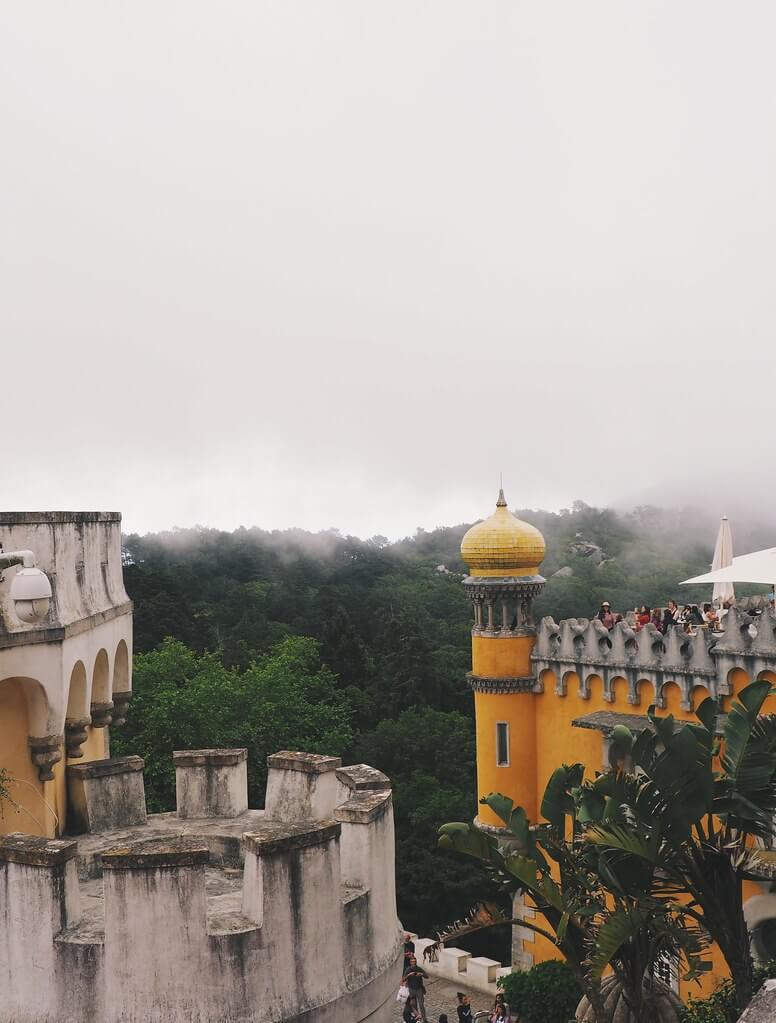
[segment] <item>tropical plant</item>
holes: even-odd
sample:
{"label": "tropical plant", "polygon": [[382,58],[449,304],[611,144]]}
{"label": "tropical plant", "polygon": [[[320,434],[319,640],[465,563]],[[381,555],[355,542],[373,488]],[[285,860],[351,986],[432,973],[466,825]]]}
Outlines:
{"label": "tropical plant", "polygon": [[[690,999],[689,1003],[682,1012],[680,1023],[735,1023],[739,1016],[739,1012],[736,1006],[736,997],[735,986],[730,978],[722,981],[713,993],[704,999]],[[770,961],[755,965],[753,975],[753,993],[757,992],[768,978],[776,977],[776,961]]]}
{"label": "tropical plant", "polygon": [[729,967],[734,983],[736,1007],[739,1013],[750,1003],[753,989],[753,971],[747,925],[744,917],[742,883],[747,874],[758,872],[757,840],[768,842],[773,838],[776,807],[776,715],[760,715],[764,701],[772,691],[769,682],[759,680],[742,689],[720,727],[717,704],[709,697],[696,711],[700,723],[679,724],[670,716],[660,719],[650,707],[649,716],[652,726],[635,738],[623,727],[613,737],[614,756],[627,763],[628,771],[612,771],[592,784],[591,790],[611,807],[606,819],[587,830],[587,840],[603,849],[640,859],[648,870],[660,866],[656,878],[656,895],[669,906],[678,898],[684,901],[683,913],[704,928],[719,947]]}
{"label": "tropical plant", "polygon": [[[547,939],[559,949],[601,1023],[607,1023],[607,1014],[601,994],[601,978],[609,967],[617,976],[636,1023],[649,1020],[658,986],[654,979],[654,966],[666,956],[684,964],[686,979],[696,979],[709,965],[701,958],[707,942],[695,920],[686,918],[681,906],[656,896],[658,865],[627,848],[627,830],[621,829],[621,848],[615,850],[586,840],[586,832],[593,824],[605,821],[612,805],[589,784],[584,783],[584,765],[578,764],[556,768],[546,787],[540,811],[547,823],[531,824],[523,808],[514,806],[511,799],[496,793],[482,799],[506,825],[501,834],[486,833],[467,823],[449,823],[440,829],[439,846],[479,859],[507,893],[527,893],[544,923],[522,917],[511,920]],[[448,931],[439,936],[443,942],[454,935]],[[481,926],[492,926],[495,921],[487,921]]]}

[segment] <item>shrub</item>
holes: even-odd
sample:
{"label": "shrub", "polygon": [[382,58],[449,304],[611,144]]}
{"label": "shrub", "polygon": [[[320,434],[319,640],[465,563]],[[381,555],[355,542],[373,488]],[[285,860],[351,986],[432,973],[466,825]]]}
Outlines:
{"label": "shrub", "polygon": [[[724,980],[710,996],[704,999],[690,999],[688,1005],[682,1012],[681,1023],[735,1023],[739,1016],[735,1003],[735,988],[731,980]],[[776,977],[776,961],[772,960],[764,964],[755,966],[754,975],[753,994],[760,989],[767,978]]]}
{"label": "shrub", "polygon": [[514,1018],[518,1016],[529,1023],[566,1023],[574,1018],[576,1008],[582,993],[568,966],[558,959],[540,963],[527,971],[515,971],[498,979]]}

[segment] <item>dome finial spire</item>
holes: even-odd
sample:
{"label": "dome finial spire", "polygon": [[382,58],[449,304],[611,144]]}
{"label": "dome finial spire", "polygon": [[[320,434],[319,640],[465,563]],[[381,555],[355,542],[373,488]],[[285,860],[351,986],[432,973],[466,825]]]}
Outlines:
{"label": "dome finial spire", "polygon": [[500,485],[499,494],[496,507],[507,507],[507,503],[504,496],[503,485],[503,475],[500,471]]}

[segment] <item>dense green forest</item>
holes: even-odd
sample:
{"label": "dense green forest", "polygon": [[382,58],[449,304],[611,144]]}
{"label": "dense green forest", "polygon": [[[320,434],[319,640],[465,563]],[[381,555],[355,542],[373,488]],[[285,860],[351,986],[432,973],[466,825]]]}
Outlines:
{"label": "dense green forest", "polygon": [[[468,524],[425,532],[392,544],[381,536],[364,541],[335,532],[189,529],[125,538],[126,586],[135,604],[135,695],[127,725],[114,736],[114,751],[144,755],[149,805],[157,811],[175,805],[170,750],[209,745],[249,746],[251,798],[260,806],[267,754],[279,748],[300,748],[370,763],[391,776],[395,794],[399,910],[407,927],[429,934],[484,895],[477,870],[436,851],[436,828],[445,821],[470,818],[476,810],[473,701],[464,676],[469,667],[470,607],[460,582],[465,569],[457,551]],[[549,581],[535,611],[558,618],[591,615],[604,597],[622,611],[642,603],[708,598],[708,590],[679,590],[678,581],[708,569],[717,526],[712,517],[643,507],[624,515],[579,503],[560,513],[517,511],[518,515],[540,528],[548,542],[543,571]],[[770,537],[739,531],[739,552],[770,543]]]}

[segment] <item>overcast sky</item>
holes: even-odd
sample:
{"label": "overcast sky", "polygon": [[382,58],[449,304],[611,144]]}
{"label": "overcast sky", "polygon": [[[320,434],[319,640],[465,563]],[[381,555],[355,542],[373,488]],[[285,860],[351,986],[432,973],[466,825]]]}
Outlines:
{"label": "overcast sky", "polygon": [[403,0],[37,2],[0,7],[0,342],[2,346],[2,506],[6,509],[118,509],[130,531],[192,525],[327,528],[393,536],[489,514],[502,472],[511,505],[559,508],[580,497],[590,503],[701,499],[724,512],[736,493],[752,505],[774,499],[774,333],[776,322],[776,8],[771,2],[474,2]]}

